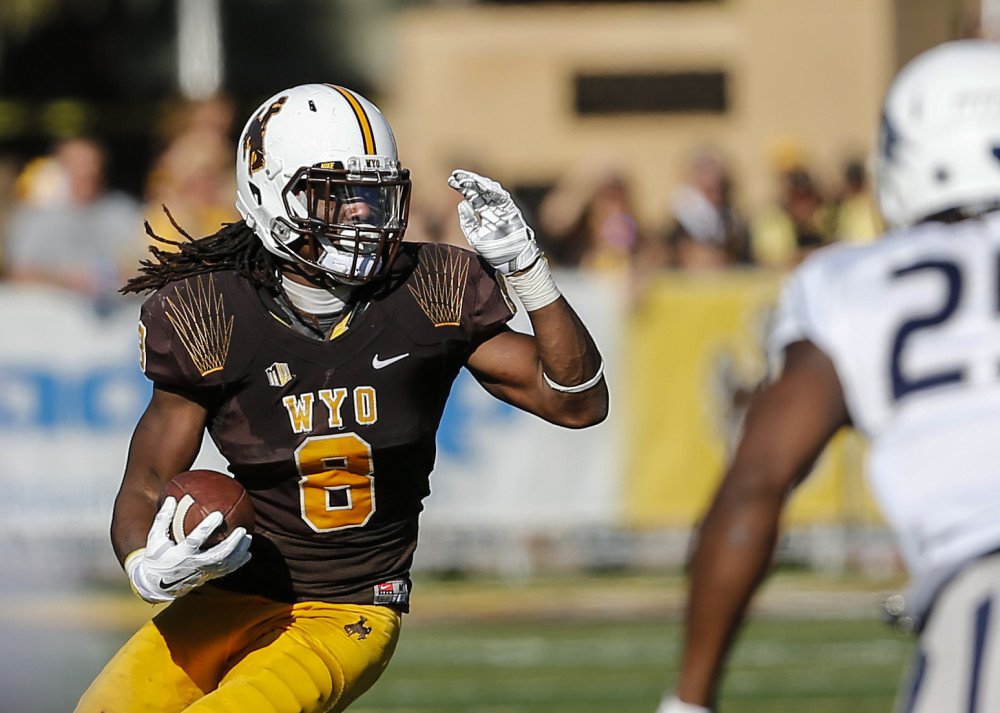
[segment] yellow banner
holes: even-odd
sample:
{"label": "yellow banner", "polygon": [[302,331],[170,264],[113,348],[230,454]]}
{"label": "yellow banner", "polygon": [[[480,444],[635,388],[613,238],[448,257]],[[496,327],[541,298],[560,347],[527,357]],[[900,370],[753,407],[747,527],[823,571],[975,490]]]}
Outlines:
{"label": "yellow banner", "polygon": [[[781,282],[779,275],[754,271],[701,274],[673,274],[657,277],[632,315],[627,335],[623,400],[628,404],[626,436],[625,519],[628,525],[641,528],[690,527],[699,520],[710,502],[737,438],[752,391],[765,375],[764,341]],[[816,469],[793,496],[786,520],[792,525],[812,525],[875,522],[878,516],[863,483],[861,467],[863,445],[856,433],[840,433],[817,463]]]}

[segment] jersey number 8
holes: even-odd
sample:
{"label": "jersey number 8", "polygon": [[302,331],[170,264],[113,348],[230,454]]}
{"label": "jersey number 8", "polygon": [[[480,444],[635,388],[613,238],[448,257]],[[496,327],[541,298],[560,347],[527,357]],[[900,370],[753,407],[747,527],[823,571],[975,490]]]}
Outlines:
{"label": "jersey number 8", "polygon": [[329,532],[349,528],[365,526],[375,511],[374,482],[371,445],[353,433],[348,434],[310,437],[295,450],[295,459],[299,474],[300,515],[315,532]]}

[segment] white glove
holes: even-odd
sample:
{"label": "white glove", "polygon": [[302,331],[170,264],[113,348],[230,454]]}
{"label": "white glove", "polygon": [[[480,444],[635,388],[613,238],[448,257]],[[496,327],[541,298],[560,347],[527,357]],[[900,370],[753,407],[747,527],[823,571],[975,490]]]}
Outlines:
{"label": "white glove", "polygon": [[682,701],[674,695],[672,695],[662,700],[656,713],[712,713],[710,709],[702,706],[688,703]]}
{"label": "white glove", "polygon": [[167,497],[155,517],[147,536],[146,546],[130,554],[125,562],[125,568],[133,588],[140,597],[151,603],[171,601],[209,580],[232,572],[247,562],[251,556],[249,550],[251,538],[244,527],[237,527],[220,543],[206,550],[199,549],[223,520],[222,512],[212,512],[199,523],[184,540],[176,544],[169,538],[168,530],[178,504],[174,497]]}
{"label": "white glove", "polygon": [[497,270],[506,277],[508,283],[529,313],[558,300],[561,294],[552,277],[547,261],[543,259],[532,230],[525,222],[522,214],[507,191],[497,182],[469,171],[455,170],[448,180],[449,185],[466,197],[458,206],[460,226],[469,244]]}
{"label": "white glove", "polygon": [[525,270],[535,264],[541,254],[532,230],[525,222],[522,214],[507,191],[497,182],[470,171],[455,170],[448,179],[448,184],[466,198],[458,206],[460,226],[469,244],[495,268],[505,275]]}

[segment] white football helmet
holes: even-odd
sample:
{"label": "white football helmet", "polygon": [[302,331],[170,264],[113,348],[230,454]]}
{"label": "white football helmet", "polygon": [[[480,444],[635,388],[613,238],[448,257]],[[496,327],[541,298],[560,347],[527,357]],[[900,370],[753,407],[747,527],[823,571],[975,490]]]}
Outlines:
{"label": "white football helmet", "polygon": [[960,40],[943,44],[925,52],[906,65],[895,78],[885,97],[874,172],[879,206],[884,218],[893,227],[903,227],[952,209],[973,215],[1000,207],[1000,45],[982,40]]}
{"label": "white football helmet", "polygon": [[347,88],[323,84],[306,84],[282,91],[267,99],[252,115],[243,129],[237,151],[237,209],[270,253],[329,274],[343,284],[362,284],[374,279],[390,265],[400,245],[407,224],[410,190],[409,171],[400,167],[394,136],[382,113],[368,100]]}

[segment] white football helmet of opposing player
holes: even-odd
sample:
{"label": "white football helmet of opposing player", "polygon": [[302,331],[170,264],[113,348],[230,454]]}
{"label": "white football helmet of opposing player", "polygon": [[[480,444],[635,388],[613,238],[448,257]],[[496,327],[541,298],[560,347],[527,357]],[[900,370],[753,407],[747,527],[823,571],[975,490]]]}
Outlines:
{"label": "white football helmet of opposing player", "polygon": [[902,69],[888,90],[884,102],[875,168],[875,179],[879,205],[884,218],[893,227],[903,227],[954,208],[970,216],[1000,207],[1000,45],[982,40],[959,40],[941,45],[921,54]]}
{"label": "white football helmet of opposing player", "polygon": [[368,100],[347,88],[323,84],[305,84],[277,93],[262,103],[245,124],[237,150],[237,209],[265,246],[273,254],[329,274],[343,284],[362,284],[381,274],[393,260],[406,228],[410,191],[409,171],[400,167],[394,136],[382,113]]}

